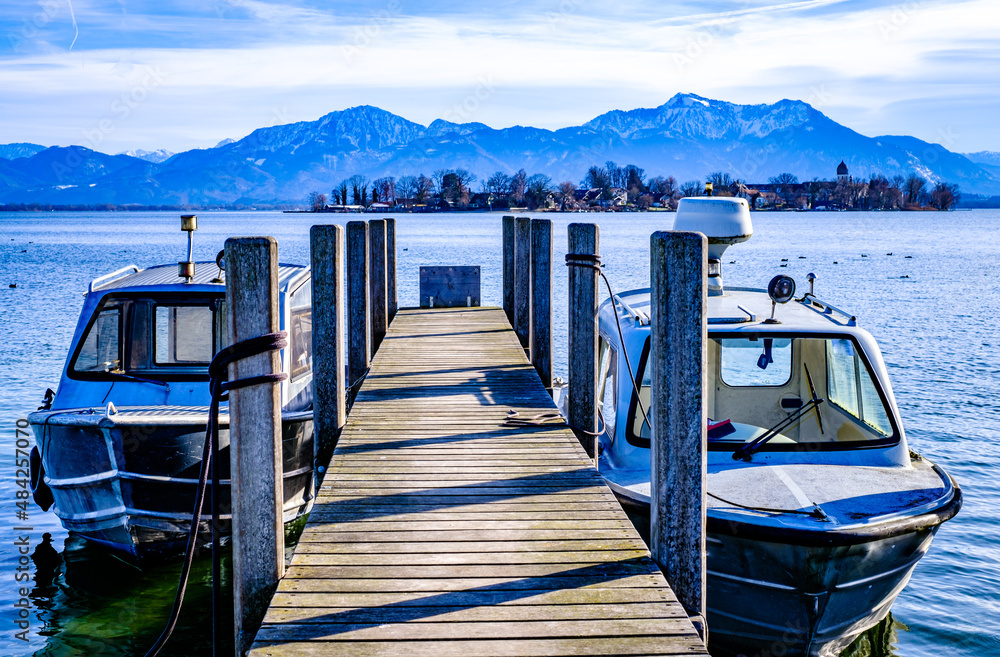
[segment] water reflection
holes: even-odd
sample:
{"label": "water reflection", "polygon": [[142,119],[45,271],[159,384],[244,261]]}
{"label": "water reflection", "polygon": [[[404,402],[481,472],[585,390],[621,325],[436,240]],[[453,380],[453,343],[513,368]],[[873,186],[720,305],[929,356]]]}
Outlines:
{"label": "water reflection", "polygon": [[841,653],[839,657],[898,657],[897,647],[898,643],[897,631],[909,631],[907,626],[896,620],[890,612],[885,619],[860,635],[852,644]]}
{"label": "water reflection", "polygon": [[[142,655],[156,640],[163,628],[173,604],[180,563],[165,564],[140,570],[71,534],[61,555],[52,546],[50,537],[42,542],[35,551],[36,575],[33,602],[43,626],[37,634],[47,637],[45,646],[33,654],[39,657],[53,657]],[[186,656],[211,653],[211,557],[201,557],[194,562],[178,626],[162,655]],[[223,621],[227,627],[232,627],[231,560],[228,552],[223,557]],[[222,654],[232,653],[232,636],[223,636]]]}

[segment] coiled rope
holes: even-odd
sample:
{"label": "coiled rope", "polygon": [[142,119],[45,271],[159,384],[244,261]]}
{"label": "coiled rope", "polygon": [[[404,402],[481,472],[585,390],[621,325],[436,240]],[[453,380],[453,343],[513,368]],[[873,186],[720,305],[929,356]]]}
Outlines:
{"label": "coiled rope", "polygon": [[219,406],[221,402],[228,400],[228,391],[265,383],[281,382],[288,378],[287,373],[270,373],[228,381],[228,366],[234,362],[284,348],[288,345],[286,331],[279,331],[236,343],[219,351],[209,365],[211,401],[197,492],[184,560],[173,607],[166,626],[160,636],[145,656],[154,657],[160,652],[171,636],[178,621],[194,557],[208,479],[210,474],[212,479],[212,535],[213,581],[212,604],[213,628],[213,654],[215,654],[222,632],[218,625],[220,618],[218,611],[221,595],[221,573],[219,519],[219,475],[216,463],[218,451]]}

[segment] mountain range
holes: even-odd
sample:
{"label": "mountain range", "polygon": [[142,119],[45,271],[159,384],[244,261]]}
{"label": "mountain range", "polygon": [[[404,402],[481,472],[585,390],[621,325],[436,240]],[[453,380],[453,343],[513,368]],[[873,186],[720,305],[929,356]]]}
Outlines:
{"label": "mountain range", "polygon": [[962,193],[1000,194],[1000,154],[986,152],[963,155],[909,136],[868,137],[837,123],[804,101],[782,100],[773,104],[743,105],[679,93],[660,107],[609,111],[579,126],[551,130],[520,126],[498,129],[479,123],[459,124],[437,119],[427,127],[370,105],[333,112],[313,121],[261,128],[238,140],[225,139],[214,147],[172,154],[167,151],[132,151],[112,156],[80,146],[50,147],[21,143],[0,145],[0,203],[191,205],[303,203],[310,191],[330,192],[334,184],[357,173],[369,177],[430,174],[439,169],[467,169],[483,181],[495,171],[545,173],[556,183],[567,180],[579,183],[589,167],[611,161],[643,167],[647,176],[672,175],[680,182],[704,179],[710,172],[723,171],[752,185],[787,171],[804,180],[832,180],[842,159],[856,179],[917,173],[931,182],[944,181],[958,184]]}

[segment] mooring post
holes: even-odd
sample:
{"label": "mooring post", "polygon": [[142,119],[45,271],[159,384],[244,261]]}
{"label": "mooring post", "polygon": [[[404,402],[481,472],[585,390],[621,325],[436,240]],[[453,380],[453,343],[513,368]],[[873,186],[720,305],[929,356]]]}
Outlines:
{"label": "mooring post", "polygon": [[651,344],[650,348],[651,396],[651,553],[703,638],[707,641],[706,612],[705,500],[707,412],[704,401],[706,396],[707,328],[706,317],[707,239],[702,233],[663,231],[652,234],[650,258],[651,290]]}
{"label": "mooring post", "polygon": [[331,456],[341,429],[346,421],[345,380],[343,268],[344,231],[340,225],[313,225],[310,230],[310,240],[312,283],[312,350],[314,438],[318,466],[325,466]]}
{"label": "mooring post", "polygon": [[371,354],[373,358],[386,334],[388,323],[386,249],[386,225],[384,219],[374,219],[369,221],[370,273],[370,294],[371,340]]}
{"label": "mooring post", "polygon": [[364,221],[350,221],[347,225],[347,292],[348,314],[348,385],[354,385],[363,377],[370,364],[369,292],[369,251],[368,224]]}
{"label": "mooring post", "polygon": [[514,312],[515,322],[513,327],[523,347],[527,349],[529,347],[531,328],[530,264],[531,252],[530,227],[531,221],[530,217],[516,217],[515,222],[515,236],[514,243],[515,259],[514,282]]}
{"label": "mooring post", "polygon": [[[276,381],[233,390],[229,393],[233,587],[236,653],[241,656],[250,646],[268,607],[272,595],[284,571],[283,499],[280,387]],[[225,243],[226,279],[226,301],[229,343],[234,343],[279,331],[277,241],[270,237],[229,238]],[[271,351],[234,362],[230,367],[230,381],[281,372],[279,351]]]}
{"label": "mooring post", "polygon": [[515,262],[514,236],[515,232],[515,217],[511,215],[502,216],[503,297],[503,308],[512,329],[515,325],[514,296]]}
{"label": "mooring post", "polygon": [[590,458],[596,458],[598,421],[596,403],[598,359],[598,321],[597,317],[598,297],[599,227],[595,224],[572,223],[568,228],[568,250],[567,254],[568,272],[568,373],[569,415],[567,419]]}
{"label": "mooring post", "polygon": [[531,305],[532,313],[530,351],[532,363],[546,388],[552,390],[552,266],[553,248],[551,239],[552,223],[550,219],[531,219]]}
{"label": "mooring post", "polygon": [[387,283],[387,307],[388,321],[390,324],[398,309],[397,292],[397,283],[396,258],[397,254],[396,245],[396,234],[395,219],[391,217],[384,218],[386,229],[386,261]]}

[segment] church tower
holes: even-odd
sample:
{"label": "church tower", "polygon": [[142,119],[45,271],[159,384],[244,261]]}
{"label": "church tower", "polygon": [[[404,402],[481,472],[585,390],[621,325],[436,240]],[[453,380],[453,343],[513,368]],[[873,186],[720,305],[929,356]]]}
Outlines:
{"label": "church tower", "polygon": [[837,168],[837,182],[840,183],[844,182],[845,183],[849,181],[849,175],[848,168],[843,159]]}

